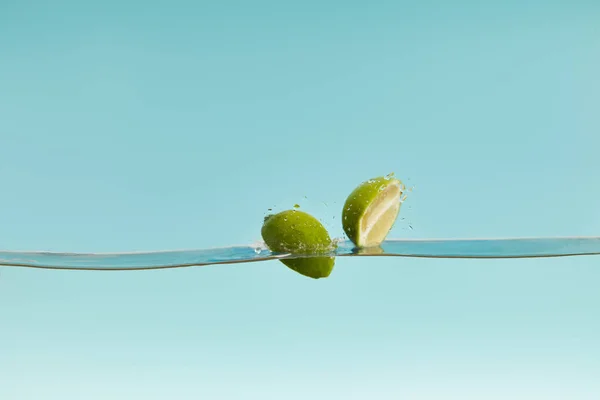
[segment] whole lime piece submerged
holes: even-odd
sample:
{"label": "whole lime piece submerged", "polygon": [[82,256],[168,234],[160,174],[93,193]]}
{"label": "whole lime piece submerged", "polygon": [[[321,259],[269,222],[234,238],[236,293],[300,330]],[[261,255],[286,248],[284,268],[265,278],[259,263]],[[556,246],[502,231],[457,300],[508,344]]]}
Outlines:
{"label": "whole lime piece submerged", "polygon": [[379,246],[384,240],[396,221],[400,208],[402,194],[404,190],[404,186],[401,181],[391,175],[374,178],[360,184],[349,196],[346,201],[342,213],[342,222],[344,231],[350,240],[359,248],[366,247]]}
{"label": "whole lime piece submerged", "polygon": [[[281,253],[308,254],[328,254],[336,247],[325,227],[315,218],[307,213],[294,209],[266,216],[261,232],[264,241],[271,251]],[[334,257],[312,257],[292,259],[281,259],[280,261],[291,269],[301,274],[315,279],[328,277],[333,269],[334,265]]]}

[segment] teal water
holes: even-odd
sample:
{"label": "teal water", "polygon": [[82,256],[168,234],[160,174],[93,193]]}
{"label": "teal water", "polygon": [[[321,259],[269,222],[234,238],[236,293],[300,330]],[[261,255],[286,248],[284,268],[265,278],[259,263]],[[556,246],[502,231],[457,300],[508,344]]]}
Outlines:
{"label": "teal water", "polygon": [[[600,1],[522,0],[493,1],[443,0],[303,1],[75,0],[0,1],[0,250],[0,297],[0,400],[596,400],[600,399],[600,260],[596,236],[600,234],[600,134]],[[342,237],[341,213],[344,200],[361,181],[393,172],[411,189],[393,229],[380,251],[354,252],[350,244],[340,242],[334,271],[328,279],[313,280],[282,265],[275,255],[258,246],[264,215],[299,206],[323,222],[332,237]],[[523,240],[464,240],[460,238],[540,238]]]}
{"label": "teal water", "polygon": [[[22,252],[0,251],[0,265],[57,269],[86,270],[137,270],[171,268],[220,264],[244,263],[286,258],[311,257],[310,253],[301,255],[273,253],[261,245],[191,250],[98,254],[37,252]],[[584,255],[600,255],[600,237],[580,238],[567,238],[490,239],[462,240],[458,239],[448,240],[386,240],[379,248],[365,249],[355,249],[350,241],[339,241],[336,250],[328,254],[335,257],[350,256],[372,256],[442,258],[492,258],[490,259],[557,257]]]}

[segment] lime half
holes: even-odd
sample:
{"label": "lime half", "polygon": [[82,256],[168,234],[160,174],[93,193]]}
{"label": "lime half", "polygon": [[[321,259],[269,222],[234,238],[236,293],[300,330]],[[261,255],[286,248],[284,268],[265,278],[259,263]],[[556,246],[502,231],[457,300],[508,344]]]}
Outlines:
{"label": "lime half", "polygon": [[[263,239],[271,251],[281,253],[291,253],[301,255],[329,254],[335,247],[325,227],[315,218],[307,213],[294,209],[266,216],[261,232]],[[333,269],[334,265],[334,257],[311,257],[292,259],[285,259],[279,260],[291,269],[301,274],[315,279],[328,277]]]}
{"label": "lime half", "polygon": [[374,178],[362,183],[350,194],[345,203],[342,214],[343,229],[350,240],[358,247],[367,247],[378,246],[383,242],[396,221],[400,208],[404,186],[401,181],[390,175],[383,177]]}

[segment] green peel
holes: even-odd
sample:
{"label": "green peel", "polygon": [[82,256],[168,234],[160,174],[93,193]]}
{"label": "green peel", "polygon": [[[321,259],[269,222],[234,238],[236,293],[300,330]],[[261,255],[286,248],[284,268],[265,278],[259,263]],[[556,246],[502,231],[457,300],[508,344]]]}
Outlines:
{"label": "green peel", "polygon": [[[261,231],[262,238],[271,251],[279,253],[308,254],[328,254],[335,248],[335,244],[331,239],[326,229],[316,218],[305,212],[294,209],[266,216]],[[334,257],[313,257],[279,260],[286,266],[302,275],[316,279],[328,277],[334,268]]]}

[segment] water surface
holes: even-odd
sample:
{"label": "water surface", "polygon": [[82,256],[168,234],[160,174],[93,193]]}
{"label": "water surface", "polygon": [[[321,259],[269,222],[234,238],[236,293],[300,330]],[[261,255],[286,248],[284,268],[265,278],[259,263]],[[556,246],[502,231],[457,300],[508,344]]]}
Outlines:
{"label": "water surface", "polygon": [[[262,244],[255,246],[235,246],[219,248],[129,253],[68,253],[0,251],[0,265],[52,269],[91,270],[133,270],[171,268],[220,264],[243,263],[265,261],[274,259],[311,257],[310,254],[291,254],[273,253]],[[350,241],[339,241],[337,248],[329,254],[337,257],[368,256],[447,258],[480,258],[487,259],[578,256],[583,255],[600,255],[600,237],[569,237],[568,238],[482,239],[399,240],[387,240],[378,248],[357,250]]]}

